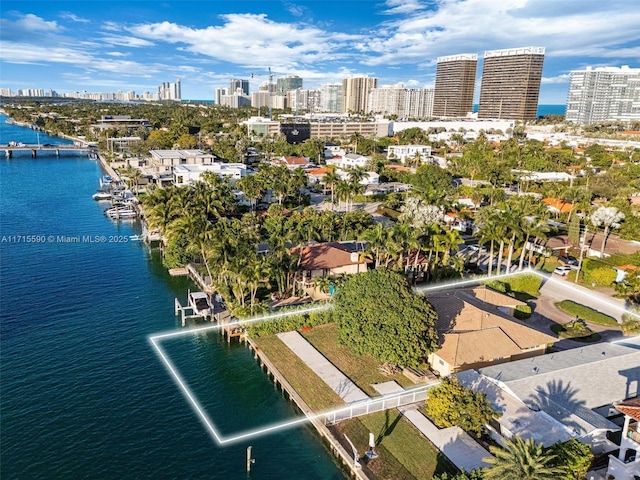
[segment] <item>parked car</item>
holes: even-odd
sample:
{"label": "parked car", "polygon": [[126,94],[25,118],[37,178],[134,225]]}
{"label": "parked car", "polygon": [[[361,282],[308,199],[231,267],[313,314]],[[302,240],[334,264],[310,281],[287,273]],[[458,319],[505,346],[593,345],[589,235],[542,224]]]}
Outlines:
{"label": "parked car", "polygon": [[563,276],[565,276],[572,270],[571,266],[565,265],[561,265],[563,266],[559,266],[554,269],[553,273]]}
{"label": "parked car", "polygon": [[469,249],[477,252],[478,250],[482,253],[486,253],[487,250],[485,246],[481,246],[478,244],[473,244],[468,246]]}
{"label": "parked car", "polygon": [[577,267],[579,263],[578,259],[570,255],[564,255],[566,256],[560,255],[562,256],[558,256],[558,258],[559,262],[565,265],[573,266]]}

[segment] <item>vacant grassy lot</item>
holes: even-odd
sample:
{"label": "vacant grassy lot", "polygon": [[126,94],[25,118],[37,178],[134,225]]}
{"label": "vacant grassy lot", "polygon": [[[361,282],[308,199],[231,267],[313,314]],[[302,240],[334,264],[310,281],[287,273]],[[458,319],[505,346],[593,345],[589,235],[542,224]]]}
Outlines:
{"label": "vacant grassy lot", "polygon": [[415,386],[412,382],[401,374],[397,374],[389,377],[379,372],[378,367],[381,363],[369,355],[357,356],[347,347],[338,345],[337,324],[328,324],[315,327],[309,330],[301,332],[306,339],[330,361],[368,395],[379,395],[370,384],[381,383],[394,380],[404,387]]}
{"label": "vacant grassy lot", "polygon": [[343,400],[276,336],[260,337],[252,340],[265,354],[311,409],[318,412],[346,405]]}
{"label": "vacant grassy lot", "polygon": [[577,303],[570,300],[564,300],[555,304],[561,310],[568,314],[572,315],[591,323],[606,326],[618,326],[618,322],[612,317],[595,310],[591,308]]}
{"label": "vacant grassy lot", "polygon": [[[376,452],[380,458],[369,461],[363,459],[360,463],[366,463],[365,467],[378,479],[401,480],[430,479],[436,474],[457,472],[455,468],[435,447],[432,443],[418,432],[396,409],[377,413],[342,422],[333,428],[342,442],[345,432],[360,453],[367,450],[369,432],[373,433],[376,439]],[[346,449],[350,449],[345,442]]]}

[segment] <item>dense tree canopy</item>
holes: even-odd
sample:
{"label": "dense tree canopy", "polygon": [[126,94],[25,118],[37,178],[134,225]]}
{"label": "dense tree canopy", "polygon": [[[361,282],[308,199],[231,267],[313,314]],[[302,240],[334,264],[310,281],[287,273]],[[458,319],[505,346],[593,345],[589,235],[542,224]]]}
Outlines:
{"label": "dense tree canopy", "polygon": [[423,296],[415,295],[410,288],[404,277],[399,274],[380,268],[363,273],[351,276],[335,296],[334,315],[338,320],[340,342],[352,348],[356,354],[370,354],[380,361],[407,366],[416,367],[424,362],[428,354],[437,348],[437,340],[435,329],[436,312]]}
{"label": "dense tree canopy", "polygon": [[475,391],[460,384],[456,377],[445,377],[440,385],[429,390],[428,397],[425,403],[425,411],[438,427],[446,427],[457,426],[480,437],[485,424],[492,419],[497,418],[499,414],[487,399],[484,393]]}
{"label": "dense tree canopy", "polygon": [[571,438],[570,440],[564,443],[555,443],[549,450],[556,457],[554,462],[557,467],[564,469],[564,475],[557,478],[564,480],[572,480],[584,478],[589,468],[594,457],[591,449],[591,445],[582,443],[575,438]]}

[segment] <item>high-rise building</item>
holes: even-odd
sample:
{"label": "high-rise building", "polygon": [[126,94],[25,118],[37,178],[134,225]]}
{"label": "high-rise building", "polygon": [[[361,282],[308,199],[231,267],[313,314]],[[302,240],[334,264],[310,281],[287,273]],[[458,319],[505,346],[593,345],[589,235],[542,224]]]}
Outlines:
{"label": "high-rise building", "polygon": [[541,82],[545,47],[523,47],[519,48],[485,51],[479,105],[478,118],[490,118],[520,120],[536,119],[540,86]]}
{"label": "high-rise building", "polygon": [[221,105],[222,97],[230,94],[229,89],[221,87],[215,89],[215,94],[214,98],[215,104],[220,105]]}
{"label": "high-rise building", "polygon": [[477,62],[477,54],[459,54],[450,56],[438,57],[433,105],[433,116],[463,117],[473,110],[473,100]]}
{"label": "high-rise building", "polygon": [[342,84],[338,83],[326,84],[320,87],[321,105],[321,111],[331,113],[342,113],[342,105],[343,97]]}
{"label": "high-rise building", "polygon": [[232,79],[230,82],[230,92],[235,93],[239,88],[244,95],[249,95],[249,80],[241,79]]}
{"label": "high-rise building", "polygon": [[432,116],[433,98],[433,89],[405,89],[402,83],[395,85],[388,85],[372,89],[369,94],[367,112],[372,113],[380,113],[386,115],[396,115],[399,119],[418,118],[427,118]]}
{"label": "high-rise building", "polygon": [[377,78],[371,78],[367,76],[355,76],[357,77],[347,78],[342,81],[343,101],[342,112],[368,112],[368,105],[367,107],[369,93],[372,89],[377,87]]}
{"label": "high-rise building", "polygon": [[276,91],[277,95],[286,95],[289,91],[298,89],[303,87],[303,79],[296,75],[288,75],[290,76],[281,77],[277,79],[276,87]]}
{"label": "high-rise building", "polygon": [[317,112],[321,110],[320,95],[320,90],[311,90],[297,89],[288,92],[286,96],[287,98],[287,106],[293,111],[297,113],[306,112]]}
{"label": "high-rise building", "polygon": [[181,100],[181,82],[179,78],[178,78],[175,83],[165,82],[158,87],[158,100]]}
{"label": "high-rise building", "polygon": [[623,121],[640,120],[640,68],[630,68],[627,66],[619,67],[600,67],[593,69],[589,66],[584,70],[571,71],[571,81],[569,89],[565,119],[580,124],[587,124],[605,121]]}

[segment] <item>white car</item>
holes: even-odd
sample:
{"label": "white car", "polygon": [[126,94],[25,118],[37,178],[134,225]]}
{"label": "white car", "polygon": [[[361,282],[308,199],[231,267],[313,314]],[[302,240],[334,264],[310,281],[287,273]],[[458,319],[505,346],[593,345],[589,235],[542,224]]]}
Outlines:
{"label": "white car", "polygon": [[553,273],[563,276],[566,276],[572,269],[571,267],[567,265],[562,265],[564,266],[559,266],[554,269]]}

